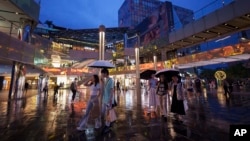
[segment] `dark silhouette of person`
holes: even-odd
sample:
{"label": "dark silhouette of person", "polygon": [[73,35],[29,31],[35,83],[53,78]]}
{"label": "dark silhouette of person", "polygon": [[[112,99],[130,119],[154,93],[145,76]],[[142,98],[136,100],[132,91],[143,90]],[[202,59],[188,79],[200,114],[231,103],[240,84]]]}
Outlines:
{"label": "dark silhouette of person", "polygon": [[60,86],[56,84],[54,87],[54,98],[58,93],[58,89],[59,91]]}
{"label": "dark silhouette of person", "polygon": [[44,87],[43,90],[45,96],[48,95],[48,83],[46,82]]}
{"label": "dark silhouette of person", "polygon": [[229,84],[227,80],[224,80],[223,86],[224,90],[224,93],[225,95],[230,94],[229,88]]}
{"label": "dark silhouette of person", "polygon": [[70,90],[71,88],[72,94],[72,98],[71,103],[74,103],[75,95],[76,97],[77,87],[77,78],[74,78],[76,79],[72,82],[71,86]]}
{"label": "dark silhouette of person", "polygon": [[25,82],[25,87],[24,85],[25,91],[26,94],[29,88],[29,83],[27,82]]}
{"label": "dark silhouette of person", "polygon": [[118,92],[118,90],[121,91],[120,86],[120,82],[118,80],[116,84],[117,90]]}

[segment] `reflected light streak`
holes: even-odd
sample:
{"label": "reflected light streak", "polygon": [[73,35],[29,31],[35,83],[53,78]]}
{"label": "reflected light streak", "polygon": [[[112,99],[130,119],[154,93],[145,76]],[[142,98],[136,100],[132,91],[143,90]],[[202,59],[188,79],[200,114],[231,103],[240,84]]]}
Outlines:
{"label": "reflected light streak", "polygon": [[134,100],[133,102],[133,94],[129,91],[128,90],[125,94],[125,104],[126,102],[125,107],[127,109],[132,110]]}
{"label": "reflected light streak", "polygon": [[203,92],[205,100],[207,100],[207,89],[205,88],[204,87]]}
{"label": "reflected light streak", "polygon": [[226,101],[224,93],[220,92],[219,91],[217,95],[219,104],[223,107],[226,107]]}
{"label": "reflected light streak", "polygon": [[176,133],[174,130],[173,125],[172,121],[171,123],[170,121],[168,127],[171,127],[169,129],[170,135],[174,138],[175,138],[177,134]]}

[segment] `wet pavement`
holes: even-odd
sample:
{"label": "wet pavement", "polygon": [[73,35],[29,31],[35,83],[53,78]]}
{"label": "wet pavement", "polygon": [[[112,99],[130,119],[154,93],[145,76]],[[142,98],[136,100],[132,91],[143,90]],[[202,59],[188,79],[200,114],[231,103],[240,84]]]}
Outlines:
{"label": "wet pavement", "polygon": [[148,96],[142,92],[141,96],[142,100],[141,104],[137,102],[135,90],[130,90],[123,92],[117,94],[118,107],[116,107],[118,118],[111,131],[105,135],[101,134],[101,129],[94,129],[94,120],[90,118],[88,128],[85,132],[80,132],[76,130],[77,124],[83,114],[86,107],[86,102],[89,97],[87,89],[81,89],[81,93],[77,96],[75,104],[71,104],[71,92],[65,89],[60,91],[56,98],[53,97],[53,91],[49,91],[49,95],[47,97],[35,90],[28,91],[26,96],[15,98],[12,100],[8,101],[8,93],[5,91],[0,92],[0,141],[83,141],[87,140],[100,141],[156,141],[160,140],[177,141],[225,141],[229,140],[229,128],[230,124],[250,124],[250,93],[235,93],[230,96],[214,92],[205,92],[202,98],[198,100],[194,99],[190,103],[188,111],[182,122],[178,122],[175,118],[172,113],[168,113],[167,121],[162,120],[157,113],[146,114],[148,110],[147,104]]}

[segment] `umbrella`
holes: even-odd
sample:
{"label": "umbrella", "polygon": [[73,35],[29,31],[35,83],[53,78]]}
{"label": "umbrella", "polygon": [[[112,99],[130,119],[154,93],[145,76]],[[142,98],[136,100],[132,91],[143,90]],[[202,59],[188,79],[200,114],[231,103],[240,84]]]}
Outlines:
{"label": "umbrella", "polygon": [[114,68],[115,66],[113,64],[108,61],[104,60],[98,60],[93,62],[89,65],[88,66],[88,67],[99,68]]}
{"label": "umbrella", "polygon": [[175,69],[161,69],[163,70],[159,70],[156,74],[155,76],[158,77],[163,74],[168,81],[171,81],[172,80],[172,76],[176,75],[179,76],[179,70]]}
{"label": "umbrella", "polygon": [[144,79],[147,80],[151,78],[151,75],[156,73],[156,71],[154,70],[146,70],[140,73],[140,79]]}

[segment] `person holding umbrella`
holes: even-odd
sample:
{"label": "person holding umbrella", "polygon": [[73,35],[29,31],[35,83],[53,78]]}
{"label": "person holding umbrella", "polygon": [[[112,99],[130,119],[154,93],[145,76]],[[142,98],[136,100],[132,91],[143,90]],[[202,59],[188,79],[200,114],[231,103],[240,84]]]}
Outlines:
{"label": "person holding umbrella", "polygon": [[[101,71],[101,82],[103,85],[102,102],[101,117],[104,118],[107,113],[109,108],[111,108],[112,105],[114,101],[114,92],[113,94],[114,90],[114,83],[113,79],[109,77],[109,73],[108,69],[104,68]],[[107,133],[110,129],[110,123],[106,122],[105,124],[106,124],[102,131],[103,133]]]}
{"label": "person holding umbrella", "polygon": [[161,74],[159,78],[160,78],[160,81],[158,83],[156,92],[159,103],[160,110],[160,114],[165,121],[167,120],[167,104],[166,106],[167,102],[168,86],[168,84],[165,78],[165,75],[163,74]]}
{"label": "person holding umbrella", "polygon": [[95,111],[93,111],[98,113],[94,113],[96,119],[95,120],[95,121],[99,121],[99,103],[98,99],[100,92],[101,87],[99,83],[99,79],[98,75],[93,75],[89,80],[84,83],[84,85],[90,88],[90,98],[87,105],[86,112],[83,116],[77,128],[77,130],[81,131],[85,130],[87,126],[88,120],[90,114],[94,108],[95,106]]}
{"label": "person holding umbrella", "polygon": [[150,110],[153,109],[153,112],[156,112],[157,107],[158,103],[157,101],[158,101],[156,97],[156,92],[157,82],[158,82],[156,78],[155,79],[155,74],[151,74],[151,78],[148,80],[149,94],[149,106],[148,113],[150,113]]}
{"label": "person holding umbrella", "polygon": [[172,78],[172,82],[171,91],[172,97],[171,112],[175,113],[175,115],[178,121],[181,121],[182,119],[182,115],[185,115],[185,110],[183,101],[185,96],[184,97],[183,86],[181,82],[180,76],[176,75],[173,75]]}

